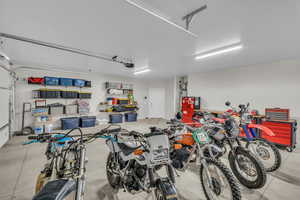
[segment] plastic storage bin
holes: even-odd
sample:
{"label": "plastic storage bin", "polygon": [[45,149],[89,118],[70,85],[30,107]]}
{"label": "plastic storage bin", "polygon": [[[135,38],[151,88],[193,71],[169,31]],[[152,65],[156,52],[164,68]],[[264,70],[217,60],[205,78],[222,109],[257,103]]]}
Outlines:
{"label": "plastic storage bin", "polygon": [[45,76],[44,79],[44,84],[47,85],[59,85],[59,78],[55,77],[51,77]]}
{"label": "plastic storage bin", "polygon": [[28,79],[28,84],[44,84],[44,78],[38,77],[28,77],[27,81]]}
{"label": "plastic storage bin", "polygon": [[77,114],[78,112],[78,105],[76,104],[69,104],[71,105],[66,105],[65,108],[65,114]]}
{"label": "plastic storage bin", "polygon": [[94,116],[82,116],[84,117],[80,117],[80,127],[94,127],[96,123],[96,117]]}
{"label": "plastic storage bin", "polygon": [[137,121],[137,113],[135,112],[131,112],[133,113],[125,113],[125,121],[128,122],[133,122]]}
{"label": "plastic storage bin", "polygon": [[73,79],[73,86],[82,87],[86,86],[85,85],[85,80],[77,79]]}
{"label": "plastic storage bin", "polygon": [[62,86],[73,86],[73,79],[69,78],[59,78],[59,84]]}
{"label": "plastic storage bin", "polygon": [[46,98],[44,99],[53,98],[60,98],[60,95],[61,91],[56,89],[41,89],[37,90],[34,90],[33,93],[33,97],[36,98]]}
{"label": "plastic storage bin", "polygon": [[113,82],[106,82],[105,85],[106,89],[121,89],[122,88],[122,84],[121,83]]}
{"label": "plastic storage bin", "polygon": [[63,115],[64,113],[64,105],[50,105],[49,108],[49,114],[52,115]]}
{"label": "plastic storage bin", "polygon": [[123,121],[123,115],[121,114],[110,114],[109,117],[109,121],[110,119],[109,123],[122,123]]}
{"label": "plastic storage bin", "polygon": [[78,128],[79,126],[79,118],[77,117],[72,117],[68,118],[61,118],[61,125],[62,125],[61,129],[64,130]]}
{"label": "plastic storage bin", "polygon": [[118,104],[121,105],[128,105],[129,103],[129,99],[126,99],[122,98],[124,99],[120,98],[118,100]]}
{"label": "plastic storage bin", "polygon": [[74,99],[78,98],[78,91],[61,91],[61,97],[63,98],[70,99]]}
{"label": "plastic storage bin", "polygon": [[78,98],[83,99],[90,99],[92,94],[88,92],[79,92],[78,94]]}

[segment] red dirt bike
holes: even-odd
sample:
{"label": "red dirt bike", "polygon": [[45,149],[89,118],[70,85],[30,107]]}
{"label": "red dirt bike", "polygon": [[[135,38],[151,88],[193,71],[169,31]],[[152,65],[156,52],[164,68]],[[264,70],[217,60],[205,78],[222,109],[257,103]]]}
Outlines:
{"label": "red dirt bike", "polygon": [[272,172],[276,170],[280,167],[281,163],[281,155],[277,147],[272,143],[262,138],[261,139],[255,130],[259,130],[271,136],[275,136],[275,134],[268,128],[262,125],[252,123],[253,117],[249,111],[249,103],[245,105],[244,104],[240,104],[238,109],[231,106],[231,102],[226,102],[225,105],[231,108],[225,112],[237,118],[240,127],[244,132],[246,136],[244,139],[246,139],[246,148],[248,149],[260,159],[263,164],[265,168],[266,172]]}

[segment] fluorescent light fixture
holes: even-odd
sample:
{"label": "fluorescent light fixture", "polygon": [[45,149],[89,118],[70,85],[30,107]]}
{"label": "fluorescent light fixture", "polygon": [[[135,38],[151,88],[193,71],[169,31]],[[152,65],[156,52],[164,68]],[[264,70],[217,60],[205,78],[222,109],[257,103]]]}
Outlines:
{"label": "fluorescent light fixture", "polygon": [[134,72],[134,75],[136,75],[149,72],[152,71],[148,68],[140,70]]}
{"label": "fluorescent light fixture", "polygon": [[206,52],[199,54],[194,58],[197,60],[198,60],[214,56],[230,52],[239,50],[243,48],[243,45],[240,43],[236,44],[235,44],[228,46],[224,47],[214,50]]}
{"label": "fluorescent light fixture", "polygon": [[140,5],[132,0],[124,0],[128,3],[148,13],[164,21],[169,24],[174,26],[175,27],[179,29],[196,38],[199,36],[197,35],[196,34],[189,31],[183,27],[175,23],[160,15]]}
{"label": "fluorescent light fixture", "polygon": [[4,53],[0,51],[0,57],[2,57],[8,61],[10,61],[10,58]]}

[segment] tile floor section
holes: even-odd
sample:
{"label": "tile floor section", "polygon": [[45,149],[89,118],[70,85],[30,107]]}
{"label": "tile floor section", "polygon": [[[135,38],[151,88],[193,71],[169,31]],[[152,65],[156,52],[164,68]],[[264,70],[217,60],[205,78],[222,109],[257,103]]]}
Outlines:
{"label": "tile floor section", "polygon": [[[0,149],[0,200],[31,200],[34,193],[35,181],[38,174],[46,160],[44,159],[45,144],[35,144],[24,146],[22,144],[26,139],[26,137],[15,137]],[[242,197],[246,200],[295,200],[300,199],[300,150],[298,147],[292,154],[281,150],[283,161],[282,167],[277,172],[268,174],[267,184],[262,189],[256,190],[250,190],[242,187]],[[132,200],[153,199],[144,192],[134,196],[121,191],[117,195],[110,187],[106,179],[105,166],[108,150],[103,141],[99,140],[89,144],[87,152],[89,161],[87,165],[87,175],[86,200]],[[197,168],[188,171],[177,179],[177,187],[180,199],[185,200],[204,200],[206,199],[201,189]],[[161,127],[166,126],[164,120],[145,120],[137,122],[125,124],[122,126],[128,129],[146,132],[150,126],[156,126]],[[93,133],[102,127],[96,127],[83,129],[85,133]]]}

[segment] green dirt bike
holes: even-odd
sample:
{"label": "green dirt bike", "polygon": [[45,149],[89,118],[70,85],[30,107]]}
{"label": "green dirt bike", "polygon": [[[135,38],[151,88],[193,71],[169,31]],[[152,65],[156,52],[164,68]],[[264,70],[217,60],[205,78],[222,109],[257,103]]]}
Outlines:
{"label": "green dirt bike", "polygon": [[208,133],[204,127],[198,128],[194,128],[182,123],[177,120],[171,120],[169,128],[163,130],[169,135],[170,143],[171,147],[170,154],[172,161],[172,166],[178,171],[184,172],[192,163],[196,163],[200,168],[200,179],[205,196],[209,200],[241,200],[241,195],[239,185],[231,172],[221,161],[209,156],[204,153],[207,151],[212,151],[212,149],[219,149],[218,147],[211,143],[211,139]]}

